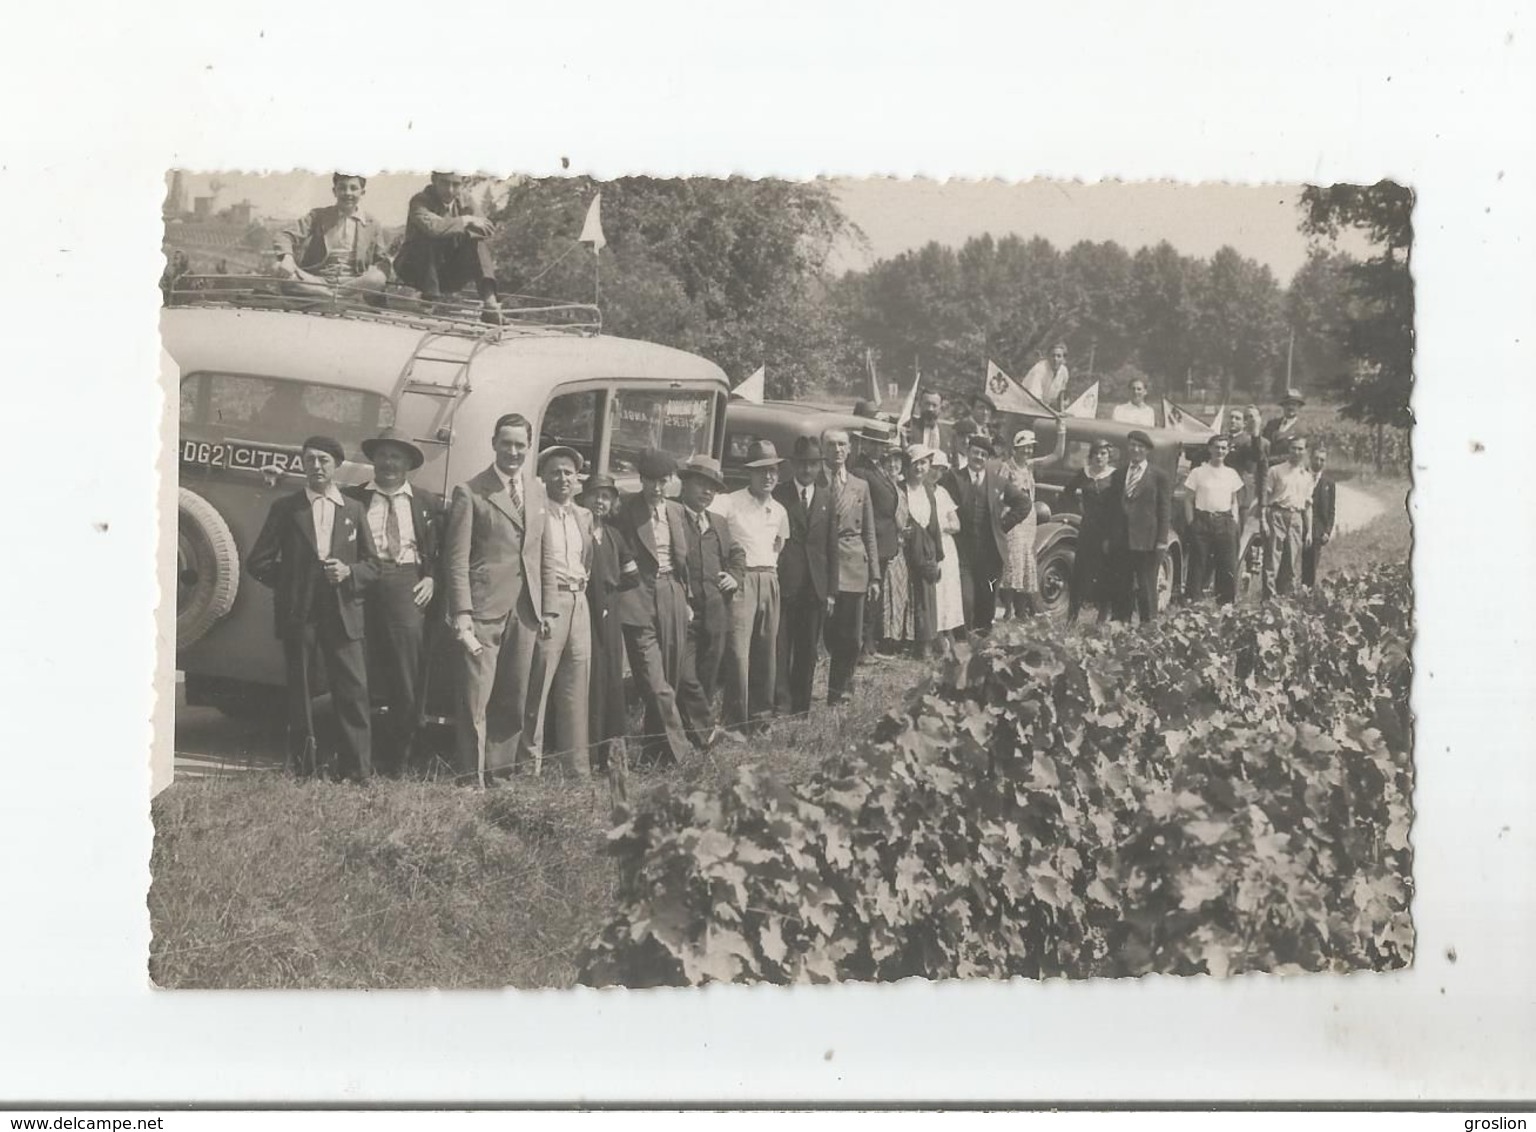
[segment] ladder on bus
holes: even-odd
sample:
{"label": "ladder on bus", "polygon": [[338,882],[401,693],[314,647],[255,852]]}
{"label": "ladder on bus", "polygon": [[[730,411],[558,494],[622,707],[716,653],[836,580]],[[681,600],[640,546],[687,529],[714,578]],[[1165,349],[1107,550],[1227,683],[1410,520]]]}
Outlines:
{"label": "ladder on bus", "polygon": [[[494,338],[484,335],[466,336],[461,332],[429,330],[423,334],[403,366],[394,391],[395,426],[412,435],[417,442],[441,447],[445,455],[452,438],[452,421],[457,407],[471,390],[470,377],[475,358]],[[447,462],[445,458],[443,493],[447,493]]]}

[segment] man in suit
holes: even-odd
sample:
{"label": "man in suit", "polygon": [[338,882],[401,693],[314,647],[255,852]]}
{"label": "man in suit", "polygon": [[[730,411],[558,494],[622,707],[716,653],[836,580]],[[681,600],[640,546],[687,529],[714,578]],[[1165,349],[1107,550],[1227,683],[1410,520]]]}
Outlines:
{"label": "man in suit", "polygon": [[499,321],[500,310],[493,257],[486,241],[497,229],[489,219],[479,216],[472,201],[464,198],[464,177],[452,172],[432,172],[429,186],[413,196],[409,203],[405,234],[396,256],[394,269],[401,282],[420,291],[423,299],[431,302],[474,283],[488,321]]}
{"label": "man in suit", "polygon": [[543,491],[537,480],[527,481],[524,467],[531,442],[531,423],[519,413],[507,413],[497,420],[493,432],[494,462],[454,491],[449,516],[445,557],[450,612],[458,642],[460,677],[456,710],[456,741],[460,775],[484,787],[513,772],[534,649],[541,621]]}
{"label": "man in suit", "polygon": [[677,764],[689,749],[677,701],[689,615],[688,592],[685,581],[688,562],[686,523],[681,505],[665,496],[666,487],[677,469],[672,456],[653,448],[642,453],[637,462],[642,490],[621,500],[615,524],[628,543],[636,568],[636,583],[620,593],[619,608],[630,669],[645,707],[644,732],[639,760],[659,765]]}
{"label": "man in suit", "polygon": [[313,661],[322,665],[331,691],[337,724],[338,772],[361,782],[371,777],[370,716],[364,636],[364,594],[379,575],[378,559],[362,504],[341,494],[333,481],[336,469],[345,459],[343,448],[333,437],[315,436],[304,440],[300,453],[307,486],[274,502],[248,560],[248,570],[258,582],[273,589],[276,634],[283,643],[287,690],[288,766],[304,776],[320,769],[306,763],[307,740],[313,738],[309,672]]}
{"label": "man in suit", "polygon": [[1302,584],[1309,588],[1315,586],[1321,549],[1330,541],[1334,531],[1336,511],[1336,492],[1334,480],[1325,474],[1327,455],[1327,446],[1319,441],[1311,450],[1310,467],[1316,483],[1313,494],[1311,538],[1304,546],[1302,554]]}
{"label": "man in suit", "polygon": [[781,598],[781,631],[778,638],[778,675],[776,695],[780,712],[803,715],[809,711],[823,625],[829,604],[834,542],[831,529],[830,495],[823,471],[823,451],[817,439],[800,436],[791,452],[793,480],[779,485],[774,494],[788,514],[788,536],[778,560]]}
{"label": "man in suit", "polygon": [[365,619],[370,689],[386,708],[379,762],[384,770],[398,774],[406,768],[420,719],[424,679],[424,642],[428,610],[436,593],[442,500],[436,493],[414,488],[406,476],[424,463],[424,453],[404,432],[391,428],[362,443],[364,455],[374,464],[374,478],[365,486],[345,489],[343,494],[355,499],[365,507],[369,532],[380,558],[379,577],[365,595]]}
{"label": "man in suit", "polygon": [[382,227],[360,208],[366,185],[365,177],[333,172],[333,194],[337,203],[312,210],[276,237],[276,273],[282,277],[312,283],[322,282],[368,290],[383,290],[392,272]]}
{"label": "man in suit", "polygon": [[[886,577],[890,561],[901,549],[898,513],[902,505],[902,491],[896,478],[900,470],[901,451],[893,443],[861,436],[861,452],[850,470],[867,484],[873,508],[880,578]],[[882,642],[884,623],[884,595],[879,599],[866,602],[863,649],[865,655],[874,654]],[[897,471],[893,474],[889,466],[892,455]]]}
{"label": "man in suit", "polygon": [[593,549],[587,592],[592,635],[588,738],[593,750],[592,767],[594,771],[612,770],[621,773],[626,764],[627,708],[624,675],[624,638],[620,612],[621,593],[637,584],[638,570],[626,537],[614,521],[620,498],[614,479],[605,473],[592,473],[587,479],[577,501],[591,512]]}
{"label": "man in suit", "polygon": [[943,401],[942,395],[936,391],[925,391],[920,395],[915,416],[910,420],[902,431],[900,447],[904,449],[911,444],[916,443],[954,455],[955,436],[952,425],[940,421]]}
{"label": "man in suit", "polygon": [[744,578],[744,556],[732,537],[729,522],[707,510],[718,492],[726,488],[718,461],[708,456],[693,456],[678,469],[685,522],[687,557],[686,582],[690,612],[677,695],[679,710],[690,738],[700,748],[707,749],[723,738],[714,707],[721,665],[732,618],[732,604]]}
{"label": "man in suit", "polygon": [[1130,621],[1133,605],[1143,624],[1150,624],[1157,617],[1157,583],[1160,566],[1169,544],[1172,509],[1172,486],[1166,473],[1148,463],[1153,446],[1150,437],[1141,430],[1132,430],[1126,437],[1127,464],[1113,474],[1110,490],[1111,501],[1110,560],[1115,620]]}
{"label": "man in suit", "polygon": [[521,738],[520,757],[535,775],[541,774],[547,722],[552,715],[561,748],[551,756],[565,776],[581,779],[590,776],[588,720],[592,647],[591,623],[585,593],[591,571],[593,543],[590,513],[574,504],[582,456],[573,448],[555,445],[539,453],[538,468],[545,499],[538,584],[541,591],[540,620],[528,684]]}
{"label": "man in suit", "polygon": [[1269,446],[1270,455],[1269,459],[1271,464],[1284,462],[1289,451],[1290,441],[1303,433],[1298,411],[1305,405],[1305,399],[1297,389],[1288,389],[1280,402],[1282,413],[1280,417],[1271,419],[1263,425],[1262,433]]}
{"label": "man in suit", "polygon": [[967,466],[954,474],[950,482],[960,521],[960,530],[955,539],[961,582],[963,614],[967,631],[988,631],[994,623],[997,585],[1006,559],[1009,531],[1027,517],[1031,502],[1021,489],[999,472],[993,459],[992,439],[977,431],[968,438]]}
{"label": "man in suit", "polygon": [[867,483],[850,473],[848,463],[852,448],[848,432],[833,428],[821,436],[831,514],[830,537],[833,548],[829,562],[826,640],[829,656],[828,704],[835,705],[846,703],[861,644],[865,600],[879,600],[881,576],[872,500]]}

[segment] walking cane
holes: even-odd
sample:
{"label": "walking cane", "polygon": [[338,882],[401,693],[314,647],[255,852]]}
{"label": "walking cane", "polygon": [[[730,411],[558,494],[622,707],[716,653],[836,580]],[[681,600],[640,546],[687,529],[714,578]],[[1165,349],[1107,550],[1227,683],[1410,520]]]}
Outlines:
{"label": "walking cane", "polygon": [[304,746],[299,762],[299,776],[318,776],[318,756],[313,714],[313,706],[309,680],[309,640],[301,638],[300,672],[304,702],[304,712],[306,732]]}

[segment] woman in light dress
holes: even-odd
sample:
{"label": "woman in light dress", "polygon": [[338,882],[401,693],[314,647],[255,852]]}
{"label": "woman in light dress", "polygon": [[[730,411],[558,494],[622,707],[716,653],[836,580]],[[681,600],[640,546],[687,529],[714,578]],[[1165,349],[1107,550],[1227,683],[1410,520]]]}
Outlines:
{"label": "woman in light dress", "polygon": [[937,586],[940,578],[943,553],[935,492],[927,479],[935,450],[921,444],[910,444],[905,453],[904,495],[907,515],[903,542],[907,568],[910,583],[913,656],[920,660],[932,654],[937,638]]}
{"label": "woman in light dress", "polygon": [[1014,435],[1010,457],[1000,462],[999,470],[1004,479],[1010,481],[1027,497],[1029,504],[1026,517],[1007,532],[1007,552],[998,588],[1002,616],[1020,618],[1044,611],[1040,595],[1034,545],[1037,525],[1034,507],[1036,491],[1032,465],[1037,441],[1033,430],[1025,427]]}
{"label": "woman in light dress", "polygon": [[934,490],[943,554],[939,581],[937,585],[935,627],[938,633],[945,634],[961,629],[964,622],[960,570],[957,550],[954,537],[960,529],[958,510],[950,494],[941,484],[950,469],[949,455],[941,451],[935,451],[927,477]]}

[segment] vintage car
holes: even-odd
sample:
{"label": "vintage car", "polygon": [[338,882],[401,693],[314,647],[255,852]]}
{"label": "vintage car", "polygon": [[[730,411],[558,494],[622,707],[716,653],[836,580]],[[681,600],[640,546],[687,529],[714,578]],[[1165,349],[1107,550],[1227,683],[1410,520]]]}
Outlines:
{"label": "vintage car", "polygon": [[[1086,464],[1090,447],[1097,439],[1109,439],[1121,454],[1115,464],[1123,466],[1125,438],[1136,426],[1100,419],[1008,415],[1008,430],[1029,426],[1037,435],[1037,451],[1049,454],[1035,466],[1040,519],[1036,541],[1042,599],[1051,615],[1063,615],[1069,606],[1071,573],[1076,552],[1078,515],[1058,508],[1066,486]],[[1205,441],[1188,433],[1165,429],[1143,429],[1154,444],[1148,461],[1168,474],[1175,488],[1169,549],[1160,567],[1158,591],[1160,610],[1182,597],[1188,580],[1188,555],[1184,501],[1187,491],[1183,483],[1192,464],[1204,458]],[[1240,571],[1251,567],[1250,548],[1256,548],[1257,517],[1252,514],[1251,500],[1246,500],[1238,557]],[[1065,444],[1058,446],[1059,429],[1066,429]]]}
{"label": "vintage car", "polygon": [[334,435],[350,456],[337,475],[343,485],[365,483],[372,470],[360,457],[360,442],[391,424],[412,436],[427,456],[412,483],[443,495],[490,464],[492,424],[503,413],[518,411],[532,421],[540,448],[560,442],[581,451],[590,469],[612,473],[625,487],[637,486],[636,459],[645,448],[660,447],[683,459],[695,454],[721,455],[728,384],[721,368],[702,358],[659,345],[602,335],[596,307],[547,305],[507,309],[502,327],[483,324],[478,309],[386,309],[341,299],[287,298],[280,284],[253,278],[201,287],[196,279],[180,280],[162,314],[162,340],[180,375],[176,652],[188,703],[232,707],[252,702],[251,690],[283,684],[283,657],[274,635],[270,592],[244,573],[243,563],[275,498],[300,488],[299,443],[310,434]]}
{"label": "vintage car", "polygon": [[896,426],[890,421],[859,416],[849,411],[824,409],[800,402],[768,401],[761,404],[733,398],[727,406],[722,470],[727,483],[733,490],[745,486],[749,477],[744,466],[750,444],[755,440],[771,440],[781,457],[789,458],[799,437],[819,438],[828,429],[846,429],[856,445],[871,441],[884,445],[895,442]]}

